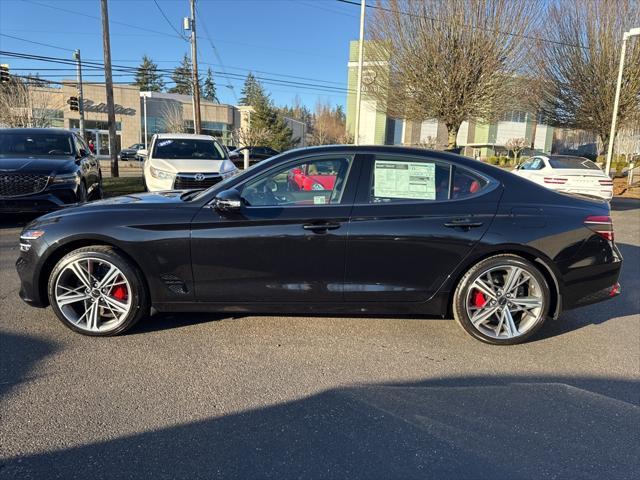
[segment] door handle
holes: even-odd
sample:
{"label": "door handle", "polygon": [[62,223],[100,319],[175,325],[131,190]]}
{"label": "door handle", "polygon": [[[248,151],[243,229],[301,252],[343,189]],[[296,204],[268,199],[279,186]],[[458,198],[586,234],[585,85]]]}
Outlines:
{"label": "door handle", "polygon": [[339,223],[333,223],[328,222],[324,223],[304,224],[303,229],[312,231],[317,232],[337,229],[342,225]]}
{"label": "door handle", "polygon": [[461,228],[467,230],[473,228],[477,228],[483,226],[483,222],[472,221],[471,219],[459,219],[449,222],[443,223],[446,228]]}

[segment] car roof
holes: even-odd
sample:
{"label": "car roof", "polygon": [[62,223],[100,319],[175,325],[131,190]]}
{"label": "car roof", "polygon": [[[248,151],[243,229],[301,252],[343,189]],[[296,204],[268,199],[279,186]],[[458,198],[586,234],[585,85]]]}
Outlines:
{"label": "car roof", "polygon": [[196,134],[186,133],[160,133],[156,134],[156,138],[161,139],[189,139],[210,140],[214,140],[213,136],[207,135]]}
{"label": "car roof", "polygon": [[13,133],[32,134],[43,133],[65,135],[69,135],[74,133],[68,130],[59,128],[0,128],[0,133]]}

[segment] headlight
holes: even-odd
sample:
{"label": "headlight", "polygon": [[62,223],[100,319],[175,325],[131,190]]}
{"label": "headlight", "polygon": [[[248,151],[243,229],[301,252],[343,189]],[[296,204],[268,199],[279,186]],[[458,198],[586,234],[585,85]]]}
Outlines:
{"label": "headlight", "polygon": [[52,181],[53,184],[62,184],[79,183],[80,179],[80,178],[76,173],[73,173],[69,174],[55,175]]}
{"label": "headlight", "polygon": [[20,239],[23,240],[35,240],[39,238],[45,234],[45,232],[41,230],[26,230],[21,234]]}
{"label": "headlight", "polygon": [[220,169],[220,174],[224,175],[225,174],[232,172],[236,167],[230,160],[226,159],[222,162]]}
{"label": "headlight", "polygon": [[173,173],[157,169],[152,166],[151,165],[150,170],[151,176],[155,178],[159,179],[168,180],[166,179],[173,180],[175,177],[175,173]]}

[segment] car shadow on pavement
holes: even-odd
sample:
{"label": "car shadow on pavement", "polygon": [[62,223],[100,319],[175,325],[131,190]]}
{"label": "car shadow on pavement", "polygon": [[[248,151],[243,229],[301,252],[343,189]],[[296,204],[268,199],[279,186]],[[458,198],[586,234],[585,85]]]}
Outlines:
{"label": "car shadow on pavement", "polygon": [[55,353],[58,349],[55,343],[25,335],[18,335],[11,333],[0,331],[0,401],[8,394],[11,389],[20,384],[29,381],[29,376],[31,371],[36,364],[44,358]]}
{"label": "car shadow on pavement", "polygon": [[640,468],[640,413],[637,381],[603,378],[499,377],[489,375],[424,381],[415,383],[361,385],[331,389],[312,396],[250,410],[43,453],[4,459],[0,478],[248,478],[332,478],[367,479],[458,478],[481,479],[568,478],[615,479],[636,478]]}

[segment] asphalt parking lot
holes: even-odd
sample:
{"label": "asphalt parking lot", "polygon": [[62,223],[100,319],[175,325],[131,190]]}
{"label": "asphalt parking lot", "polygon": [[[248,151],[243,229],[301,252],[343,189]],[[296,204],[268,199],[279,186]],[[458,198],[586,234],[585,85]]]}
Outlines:
{"label": "asphalt parking lot", "polygon": [[140,322],[129,335],[103,339],[84,337],[67,330],[50,311],[29,308],[17,298],[18,280],[14,269],[21,219],[2,219],[0,239],[0,478],[7,478],[493,478],[640,478],[640,201],[615,201],[612,207],[617,241],[625,259],[622,277],[623,295],[611,301],[564,313],[559,321],[550,321],[532,342],[514,347],[492,347],[470,339],[452,320],[429,319],[260,317],[227,317],[216,315],[158,315]]}

